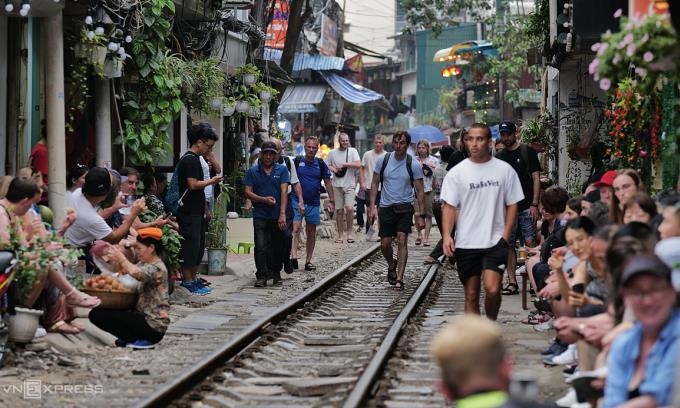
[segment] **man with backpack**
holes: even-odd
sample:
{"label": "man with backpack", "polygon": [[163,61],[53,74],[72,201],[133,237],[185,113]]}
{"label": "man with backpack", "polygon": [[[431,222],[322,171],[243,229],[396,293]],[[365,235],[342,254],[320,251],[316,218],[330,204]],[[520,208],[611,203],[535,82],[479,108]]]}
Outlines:
{"label": "man with backpack", "polygon": [[[411,136],[405,131],[400,131],[395,133],[392,140],[394,151],[377,160],[375,166],[370,191],[370,204],[368,212],[368,223],[373,222],[377,215],[379,222],[379,236],[381,240],[381,251],[388,264],[387,282],[400,290],[404,288],[403,282],[408,253],[407,245],[408,235],[411,231],[412,222],[414,211],[413,205],[415,188],[419,208],[424,208],[424,190],[422,166],[414,162],[413,157],[407,154],[407,149],[411,142]],[[392,242],[394,236],[398,241],[397,260],[393,258]],[[382,184],[379,209],[376,204],[379,184]],[[424,226],[424,218],[418,216],[418,222],[420,227]]]}
{"label": "man with backpack", "polygon": [[302,191],[304,207],[300,208],[294,195],[293,200],[293,209],[294,213],[293,228],[293,241],[291,253],[291,261],[294,267],[299,267],[297,258],[299,235],[302,219],[305,219],[306,246],[304,271],[316,271],[316,266],[311,262],[316,240],[316,230],[321,221],[320,214],[320,207],[321,181],[323,180],[329,195],[328,208],[330,212],[334,212],[334,203],[333,186],[330,178],[332,174],[324,161],[316,157],[319,147],[319,139],[315,136],[306,136],[304,145],[305,155],[296,157],[294,161]]}
{"label": "man with backpack", "polygon": [[179,199],[171,204],[177,205],[176,217],[179,225],[179,233],[183,238],[180,251],[180,258],[182,262],[182,275],[183,281],[181,285],[193,293],[201,295],[208,294],[210,290],[197,280],[197,271],[202,259],[205,246],[206,222],[207,207],[205,197],[204,188],[221,182],[223,177],[218,175],[204,181],[204,175],[199,156],[204,155],[211,151],[218,138],[212,127],[192,125],[186,134],[191,147],[180,160],[176,167],[177,179],[177,188],[180,193]]}
{"label": "man with backpack", "polygon": [[534,247],[536,243],[536,224],[539,214],[538,207],[540,192],[540,165],[536,151],[529,146],[520,142],[517,137],[517,130],[515,124],[511,121],[504,121],[499,125],[500,139],[506,147],[495,156],[508,163],[515,171],[519,177],[524,197],[518,204],[518,212],[509,241],[510,247],[506,267],[508,283],[502,291],[503,295],[513,295],[519,293],[516,275],[517,260],[514,248],[519,229],[523,241],[522,245],[526,247]]}

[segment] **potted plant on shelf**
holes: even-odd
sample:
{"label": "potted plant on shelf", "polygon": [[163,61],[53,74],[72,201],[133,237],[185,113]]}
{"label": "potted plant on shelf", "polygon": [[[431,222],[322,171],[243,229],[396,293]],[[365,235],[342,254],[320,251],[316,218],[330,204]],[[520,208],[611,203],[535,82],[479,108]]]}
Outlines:
{"label": "potted plant on shelf", "polygon": [[270,86],[263,82],[257,82],[253,87],[260,97],[261,101],[266,102],[270,101],[272,98],[276,98],[279,93],[276,89]]}
{"label": "potted plant on shelf", "polygon": [[231,200],[234,189],[226,184],[219,184],[219,195],[215,201],[213,208],[212,217],[208,225],[206,236],[206,246],[208,254],[208,275],[223,275],[226,270],[227,255],[229,246],[227,233],[228,229],[227,222],[227,218],[228,206]]}
{"label": "potted plant on shelf", "polygon": [[237,68],[235,72],[236,76],[241,78],[244,84],[249,86],[256,83],[260,76],[260,72],[258,68],[253,64],[246,64]]}

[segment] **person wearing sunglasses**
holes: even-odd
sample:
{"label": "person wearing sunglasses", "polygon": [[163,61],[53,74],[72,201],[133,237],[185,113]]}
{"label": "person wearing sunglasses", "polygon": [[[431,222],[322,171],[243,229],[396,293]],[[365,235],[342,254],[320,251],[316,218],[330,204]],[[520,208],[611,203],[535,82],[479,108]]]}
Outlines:
{"label": "person wearing sunglasses", "polygon": [[138,262],[134,263],[129,260],[118,246],[109,246],[106,252],[109,262],[116,264],[118,273],[125,275],[129,275],[140,282],[138,299],[134,308],[129,310],[119,310],[99,308],[92,310],[89,315],[90,321],[99,328],[112,334],[117,337],[115,346],[142,349],[152,348],[162,340],[170,322],[169,313],[168,270],[163,260],[162,230],[154,227],[138,229],[136,239],[132,247]]}

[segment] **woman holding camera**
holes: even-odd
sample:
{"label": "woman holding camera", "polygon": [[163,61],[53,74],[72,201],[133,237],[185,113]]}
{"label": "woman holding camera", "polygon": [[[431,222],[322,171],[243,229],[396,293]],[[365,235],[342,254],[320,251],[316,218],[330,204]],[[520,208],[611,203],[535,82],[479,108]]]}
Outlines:
{"label": "woman holding camera", "polygon": [[414,202],[416,222],[416,225],[422,225],[417,221],[424,213],[424,228],[418,228],[418,234],[415,243],[417,245],[429,246],[429,236],[432,225],[433,209],[433,176],[434,170],[439,164],[439,160],[430,154],[430,145],[427,140],[423,139],[416,144],[417,160],[421,164],[423,171],[424,190],[425,194],[424,199],[425,204],[423,209],[419,208],[417,200]]}

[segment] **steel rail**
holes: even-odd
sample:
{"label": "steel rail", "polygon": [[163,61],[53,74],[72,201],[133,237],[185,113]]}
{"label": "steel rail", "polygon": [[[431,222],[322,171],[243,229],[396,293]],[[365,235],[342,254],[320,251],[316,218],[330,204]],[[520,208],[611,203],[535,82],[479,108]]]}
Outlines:
{"label": "steel rail", "polygon": [[172,380],[167,382],[157,389],[145,399],[135,405],[135,407],[166,407],[178,398],[202,381],[224,363],[242,351],[249,345],[262,336],[264,329],[268,326],[279,322],[295,312],[309,302],[318,297],[345,275],[351,267],[367,258],[379,249],[380,244],[375,244],[331,273],[318,283],[283,305],[269,315],[257,321],[238,334],[230,341],[224,344],[218,349],[205,357],[188,370],[183,372]]}
{"label": "steel rail", "polygon": [[428,272],[423,278],[419,286],[395,320],[375,354],[360,377],[354,385],[353,390],[344,402],[343,408],[353,408],[362,407],[366,399],[372,391],[376,382],[383,373],[383,369],[389,360],[395,347],[409,318],[415,313],[418,307],[427,295],[432,284],[437,274],[440,264],[434,264],[429,268]]}

